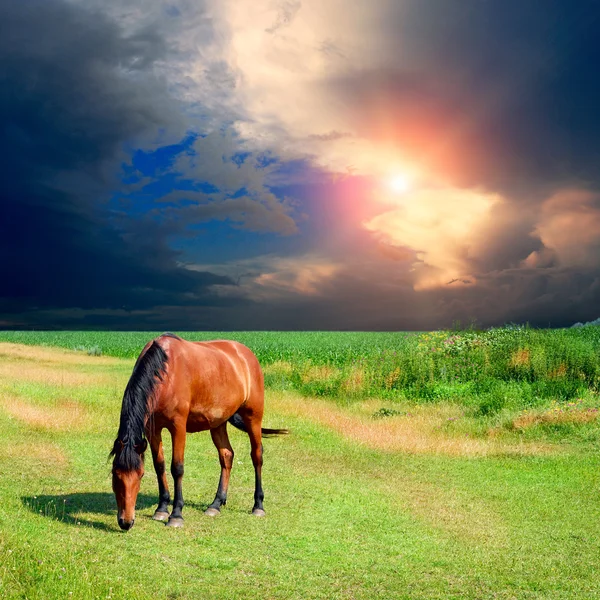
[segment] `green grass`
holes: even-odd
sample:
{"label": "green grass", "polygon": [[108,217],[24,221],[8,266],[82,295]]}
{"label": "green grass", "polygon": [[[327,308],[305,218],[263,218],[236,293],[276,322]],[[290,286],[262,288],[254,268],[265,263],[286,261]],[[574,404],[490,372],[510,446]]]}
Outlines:
{"label": "green grass", "polygon": [[[236,339],[246,344],[255,352],[264,368],[266,385],[271,389],[294,390],[304,395],[327,397],[350,401],[372,397],[423,402],[456,402],[482,416],[498,414],[507,409],[518,411],[547,405],[554,400],[565,403],[600,391],[600,325],[554,330],[540,330],[516,325],[484,331],[470,330],[420,333],[268,332],[179,332],[185,339],[202,340],[221,338]],[[136,358],[145,342],[160,334],[156,332],[0,332],[0,341],[62,346],[89,354]]]}
{"label": "green grass", "polygon": [[[236,454],[227,506],[220,517],[210,520],[201,513],[214,496],[219,472],[216,452],[207,433],[188,436],[184,485],[186,527],[182,530],[171,530],[150,519],[156,500],[156,482],[150,465],[143,481],[135,528],[125,534],[118,529],[107,454],[117,429],[121,395],[134,362],[130,358],[106,365],[90,355],[82,365],[67,365],[0,356],[0,365],[18,364],[17,374],[0,378],[0,459],[0,597],[5,598],[294,598],[600,598],[600,499],[600,461],[597,423],[542,425],[525,430],[526,437],[554,443],[548,452],[531,456],[503,454],[481,457],[409,454],[365,448],[319,423],[311,400],[287,391],[269,391],[265,426],[290,426],[292,435],[265,440],[265,520],[251,518],[253,479],[247,436],[235,431],[230,434]],[[9,408],[14,400],[47,411],[49,421],[39,424]],[[85,420],[52,421],[64,402],[78,402]],[[51,385],[31,376],[34,367],[65,371],[64,379]],[[292,416],[281,407],[302,404],[301,416]],[[501,433],[509,444],[521,442],[514,430]],[[90,382],[73,384],[68,374],[84,374]],[[402,417],[382,411],[375,424]],[[455,435],[474,435],[457,422]],[[101,385],[92,377],[105,374],[111,383]]]}

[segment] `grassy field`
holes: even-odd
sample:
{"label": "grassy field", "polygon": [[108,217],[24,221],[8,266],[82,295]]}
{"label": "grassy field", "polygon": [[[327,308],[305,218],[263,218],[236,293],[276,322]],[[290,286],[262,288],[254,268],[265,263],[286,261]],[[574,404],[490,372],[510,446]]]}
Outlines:
{"label": "grassy field", "polygon": [[[103,344],[101,334],[45,334],[45,339],[6,333],[1,338],[83,348],[79,351],[0,342],[0,597],[5,598],[536,598],[600,598],[600,439],[594,379],[583,380],[572,399],[549,395],[530,409],[503,407],[492,414],[482,414],[473,401],[441,396],[429,399],[404,393],[388,396],[372,393],[301,395],[285,362],[298,370],[289,339],[264,335],[265,367],[282,371],[282,381],[273,378],[267,394],[266,426],[291,428],[291,436],[265,440],[265,520],[251,518],[253,479],[247,436],[234,430],[230,433],[236,454],[228,504],[219,518],[209,519],[201,513],[214,496],[219,474],[217,455],[207,433],[188,437],[184,486],[186,527],[176,531],[150,519],[157,498],[156,479],[150,466],[143,481],[135,529],[125,534],[118,529],[107,454],[117,430],[121,396],[139,348],[149,334],[114,334]],[[363,357],[375,366],[378,342],[383,350],[412,346],[417,351],[425,336],[350,334],[336,355]],[[335,359],[335,345],[317,344],[322,355],[304,356],[305,365],[347,369],[347,359]],[[596,333],[582,332],[573,337],[580,350],[598,344]],[[126,358],[113,357],[115,347],[127,340]],[[497,380],[520,386],[518,377],[507,380]],[[537,346],[529,344],[530,363]],[[298,343],[310,348],[310,336]],[[525,332],[533,341],[540,332]],[[327,370],[314,379],[331,376]]]}
{"label": "grassy field", "polygon": [[[540,330],[514,326],[481,331],[467,330],[420,333],[272,332],[178,332],[186,339],[199,340],[223,337],[242,341],[256,353],[264,369],[266,386],[273,390],[299,392],[302,396],[329,398],[347,404],[370,398],[413,403],[449,403],[459,406],[482,427],[513,427],[526,413],[546,418],[546,413],[576,410],[587,414],[597,408],[600,389],[600,325],[558,330]],[[135,358],[148,340],[156,336],[157,332],[0,332],[0,341],[57,346],[77,350],[85,354]]]}

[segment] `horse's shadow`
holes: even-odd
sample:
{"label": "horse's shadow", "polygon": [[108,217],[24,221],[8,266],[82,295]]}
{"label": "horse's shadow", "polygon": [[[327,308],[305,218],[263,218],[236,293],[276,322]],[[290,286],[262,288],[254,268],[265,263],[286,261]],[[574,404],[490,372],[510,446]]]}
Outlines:
{"label": "horse's shadow", "polygon": [[[114,494],[89,492],[91,493],[77,493],[61,495],[48,495],[26,496],[21,497],[22,504],[32,512],[45,517],[79,527],[86,526],[109,531],[120,531],[116,523],[116,515],[117,509]],[[156,497],[139,493],[135,507],[141,509],[147,508],[157,503]],[[108,525],[103,521],[87,518],[90,514],[101,515],[110,515],[114,517],[114,525]]]}

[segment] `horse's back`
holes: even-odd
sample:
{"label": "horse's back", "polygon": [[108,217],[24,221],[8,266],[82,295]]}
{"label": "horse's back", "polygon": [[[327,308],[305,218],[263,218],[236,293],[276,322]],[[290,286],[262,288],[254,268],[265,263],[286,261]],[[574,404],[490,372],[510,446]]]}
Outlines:
{"label": "horse's back", "polygon": [[203,342],[192,342],[173,337],[162,337],[157,340],[168,355],[167,375],[159,406],[166,415],[170,412],[185,415],[188,422],[188,431],[197,431],[217,426],[233,415],[238,409],[246,404],[262,408],[264,389],[262,372],[258,360],[252,351],[241,343],[227,340],[218,340]]}

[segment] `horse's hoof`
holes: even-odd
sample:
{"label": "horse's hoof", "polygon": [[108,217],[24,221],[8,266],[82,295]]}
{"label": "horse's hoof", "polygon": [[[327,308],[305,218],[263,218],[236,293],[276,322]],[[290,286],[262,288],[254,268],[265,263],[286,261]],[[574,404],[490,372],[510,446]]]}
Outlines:
{"label": "horse's hoof", "polygon": [[220,515],[220,510],[212,507],[210,507],[203,513],[207,516],[214,517]]}
{"label": "horse's hoof", "polygon": [[257,509],[259,508],[252,510],[252,515],[258,517],[264,517],[266,516],[266,512],[262,509]]}
{"label": "horse's hoof", "polygon": [[180,528],[184,526],[184,522],[183,518],[179,517],[174,518],[170,517],[166,524],[167,527],[171,527]]}
{"label": "horse's hoof", "polygon": [[156,511],[155,512],[152,518],[154,520],[161,521],[165,521],[169,519],[169,512]]}

